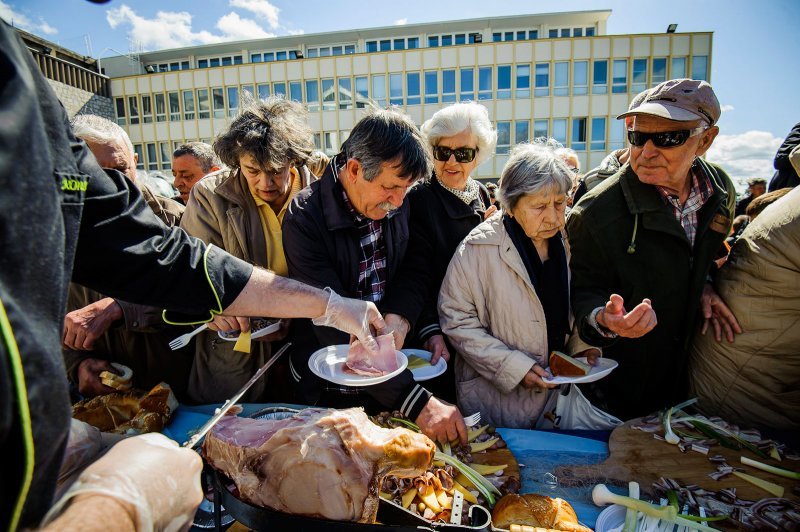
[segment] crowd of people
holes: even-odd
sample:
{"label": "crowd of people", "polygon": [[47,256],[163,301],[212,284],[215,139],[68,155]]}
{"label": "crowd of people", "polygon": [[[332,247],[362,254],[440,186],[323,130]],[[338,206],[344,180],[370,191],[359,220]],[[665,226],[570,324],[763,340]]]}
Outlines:
{"label": "crowd of people", "polygon": [[[477,412],[492,425],[521,428],[539,427],[560,393],[548,368],[550,352],[561,351],[596,364],[604,356],[620,364],[607,378],[580,387],[581,394],[600,412],[625,419],[646,415],[697,395],[701,411],[788,437],[800,427],[800,328],[800,193],[796,190],[800,123],[780,149],[769,194],[764,180],[753,179],[740,201],[725,169],[703,159],[719,131],[720,105],[709,83],[688,79],[668,80],[636,96],[623,114],[629,146],[605,156],[599,167],[582,174],[578,155],[551,139],[534,139],[513,149],[496,185],[488,187],[472,177],[478,165],[493,156],[498,136],[486,108],[475,102],[454,103],[437,112],[419,128],[399,109],[371,109],[357,122],[335,158],[316,151],[304,106],[279,97],[244,98],[238,114],[210,145],[194,142],[182,145],[172,154],[176,198],[164,198],[136,178],[136,155],[123,128],[98,116],[78,116],[68,125],[56,99],[4,24],[2,47],[11,80],[4,105],[26,133],[3,126],[2,214],[6,252],[0,260],[0,324],[5,342],[0,347],[0,440],[7,453],[2,460],[18,488],[0,503],[3,527],[36,526],[53,505],[52,494],[68,431],[68,386],[73,400],[115,392],[99,378],[115,361],[133,368],[136,388],[167,382],[183,403],[217,403],[233,395],[278,348],[291,341],[290,355],[250,389],[245,400],[399,411],[440,443],[467,439],[463,415]],[[199,502],[198,458],[155,435],[131,439],[91,466],[48,516],[51,528],[67,529],[88,513],[101,517],[122,509],[134,528],[177,520]],[[396,348],[419,347],[448,362],[445,374],[418,384],[409,370],[373,387],[345,387],[322,380],[309,369],[308,360],[319,348],[360,339],[371,349],[377,333],[392,333]],[[252,317],[281,318],[279,330],[254,342],[250,354],[239,352],[217,333],[250,330]],[[145,457],[184,490],[170,505],[154,499],[146,467],[125,463],[129,456]],[[25,170],[28,180],[12,179],[9,162],[16,150],[41,145],[50,149]],[[169,340],[206,321],[209,328],[176,352],[168,349]],[[35,186],[47,191],[47,203],[30,214],[24,200]],[[16,220],[37,220],[24,233]],[[59,191],[46,183],[56,174]]]}

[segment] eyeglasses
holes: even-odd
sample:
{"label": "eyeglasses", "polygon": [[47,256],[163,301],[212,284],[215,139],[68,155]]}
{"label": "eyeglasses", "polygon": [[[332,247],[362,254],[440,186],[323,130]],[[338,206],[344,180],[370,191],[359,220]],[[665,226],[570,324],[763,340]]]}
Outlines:
{"label": "eyeglasses", "polygon": [[695,136],[705,131],[708,127],[703,126],[692,129],[653,133],[649,133],[633,130],[627,130],[627,136],[628,140],[634,147],[643,147],[649,139],[657,148],[669,148],[683,145],[690,137]]}
{"label": "eyeglasses", "polygon": [[439,161],[444,162],[448,161],[451,155],[455,155],[455,160],[460,163],[465,163],[472,162],[475,158],[477,152],[477,148],[470,148],[464,147],[452,149],[444,146],[433,146],[433,152],[434,158]]}

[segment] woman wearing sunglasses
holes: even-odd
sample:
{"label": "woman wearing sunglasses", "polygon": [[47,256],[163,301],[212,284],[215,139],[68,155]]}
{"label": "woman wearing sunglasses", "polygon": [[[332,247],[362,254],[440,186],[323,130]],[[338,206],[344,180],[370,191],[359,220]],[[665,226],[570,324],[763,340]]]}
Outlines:
{"label": "woman wearing sunglasses", "polygon": [[[406,342],[407,346],[420,345],[433,354],[433,364],[441,357],[448,361],[452,352],[448,347],[441,332],[436,304],[440,285],[452,256],[461,240],[477,225],[496,211],[486,187],[471,177],[472,172],[493,154],[497,139],[497,132],[493,127],[486,108],[474,102],[453,104],[435,113],[420,129],[430,145],[434,159],[434,175],[409,191],[407,199],[411,207],[409,248],[397,281],[387,292],[387,300],[393,302],[397,312],[416,324],[415,337]],[[454,400],[452,368],[450,363],[447,373],[427,387],[439,396]]]}

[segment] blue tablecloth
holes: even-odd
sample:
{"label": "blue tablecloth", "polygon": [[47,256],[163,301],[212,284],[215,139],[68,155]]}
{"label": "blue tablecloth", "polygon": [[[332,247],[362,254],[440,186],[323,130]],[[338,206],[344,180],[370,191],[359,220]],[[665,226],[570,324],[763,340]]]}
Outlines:
{"label": "blue tablecloth", "polygon": [[[588,464],[602,462],[608,455],[607,441],[602,441],[603,433],[587,433],[587,437],[580,437],[580,431],[571,431],[569,435],[556,432],[513,429],[498,429],[521,467],[522,492],[533,492],[566,499],[571,503],[582,523],[593,528],[597,517],[601,509],[594,506],[590,500],[591,485],[581,488],[565,488],[560,486],[553,473],[557,466],[567,464]],[[187,440],[189,434],[194,432],[203,425],[220,405],[187,406],[183,404],[176,412],[171,422],[164,430],[164,434],[180,443]],[[287,404],[242,404],[244,416],[251,415],[265,408],[284,406],[295,408],[303,408],[302,406]],[[609,433],[605,433],[606,440]]]}

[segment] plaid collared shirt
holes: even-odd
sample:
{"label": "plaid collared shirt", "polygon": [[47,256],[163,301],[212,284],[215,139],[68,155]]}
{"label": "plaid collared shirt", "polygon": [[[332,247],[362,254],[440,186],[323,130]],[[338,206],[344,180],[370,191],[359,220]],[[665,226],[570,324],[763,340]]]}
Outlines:
{"label": "plaid collared shirt", "polygon": [[383,226],[380,220],[373,220],[359,214],[355,209],[342,188],[345,204],[358,225],[361,257],[359,264],[359,272],[357,297],[362,300],[376,303],[380,302],[384,294],[386,285],[386,271],[387,265],[385,243],[383,235]]}
{"label": "plaid collared shirt", "polygon": [[694,166],[691,170],[692,184],[687,201],[681,206],[679,198],[671,194],[662,187],[656,187],[667,206],[671,208],[673,215],[683,228],[690,243],[693,247],[697,229],[697,213],[713,194],[713,190],[712,185],[709,179],[702,170],[696,169]]}

